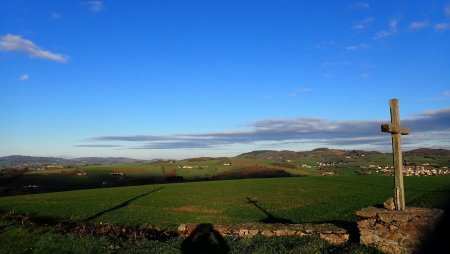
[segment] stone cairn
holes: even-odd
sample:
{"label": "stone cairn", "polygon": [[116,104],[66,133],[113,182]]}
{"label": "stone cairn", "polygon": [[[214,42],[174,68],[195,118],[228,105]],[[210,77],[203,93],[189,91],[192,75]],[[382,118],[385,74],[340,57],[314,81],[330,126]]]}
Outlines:
{"label": "stone cairn", "polygon": [[420,245],[433,230],[436,223],[443,217],[443,210],[439,209],[435,209],[408,207],[403,211],[395,210],[390,210],[386,208],[368,207],[357,212],[358,220],[358,226],[360,234],[360,243],[366,245],[373,246],[386,253],[398,254],[411,253],[419,249]]}

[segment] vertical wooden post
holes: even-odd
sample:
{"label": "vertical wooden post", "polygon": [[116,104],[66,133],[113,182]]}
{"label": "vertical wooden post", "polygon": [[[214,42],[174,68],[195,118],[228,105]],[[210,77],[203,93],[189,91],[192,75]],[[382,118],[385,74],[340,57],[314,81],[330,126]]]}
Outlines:
{"label": "vertical wooden post", "polygon": [[403,163],[401,145],[401,135],[405,135],[409,134],[409,129],[400,127],[400,123],[399,108],[399,104],[397,99],[390,99],[390,106],[391,124],[384,124],[380,127],[382,131],[391,133],[392,141],[392,147],[394,171],[394,183],[395,187],[394,192],[394,202],[396,210],[405,210],[405,197],[404,193],[403,172]]}
{"label": "vertical wooden post", "polygon": [[[405,208],[404,184],[403,179],[403,163],[401,145],[401,133],[392,133],[392,149],[393,155],[394,173],[395,195],[395,210],[404,210]],[[397,99],[390,100],[391,122],[392,125],[400,127],[399,106]]]}

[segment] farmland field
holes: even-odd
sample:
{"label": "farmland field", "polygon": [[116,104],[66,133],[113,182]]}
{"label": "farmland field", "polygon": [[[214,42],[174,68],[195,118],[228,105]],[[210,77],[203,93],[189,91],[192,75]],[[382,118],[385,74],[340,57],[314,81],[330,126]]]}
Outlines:
{"label": "farmland field", "polygon": [[[181,223],[233,224],[253,222],[268,223],[330,223],[348,230],[353,240],[342,246],[333,246],[319,238],[299,238],[257,237],[250,239],[225,238],[227,248],[234,253],[377,253],[376,250],[358,244],[355,212],[365,207],[382,203],[393,195],[393,177],[377,168],[390,164],[391,158],[387,154],[368,153],[364,155],[334,150],[318,149],[299,158],[290,158],[288,153],[271,154],[229,158],[196,158],[179,161],[165,161],[146,163],[71,165],[61,168],[50,168],[43,170],[6,170],[0,172],[0,186],[4,191],[0,201],[0,253],[32,252],[45,254],[50,250],[56,253],[72,252],[77,253],[93,252],[104,253],[181,253],[184,241],[183,237],[173,236],[165,240],[142,237],[138,239],[120,238],[114,235],[100,235],[80,234],[72,229],[81,225],[93,228],[105,225],[136,229],[154,226],[174,232]],[[423,177],[405,176],[407,206],[431,207],[444,208],[450,194],[450,174]],[[408,160],[421,164],[430,163],[429,168],[448,168],[448,157],[405,156]],[[72,230],[61,232],[57,225],[64,225]],[[31,195],[10,196],[27,193],[39,193]],[[30,223],[24,223],[21,218],[30,219]]]}
{"label": "farmland field", "polygon": [[[273,160],[253,159],[226,159],[212,159],[171,163],[143,163],[119,164],[91,165],[53,169],[26,171],[0,171],[0,189],[9,189],[12,194],[19,194],[36,193],[95,188],[137,185],[169,182],[214,180],[244,178],[248,178],[253,177],[242,173],[257,174],[261,172],[265,172],[272,176],[281,176],[280,171],[284,176],[295,175],[318,175],[318,170],[307,169],[296,166],[292,168],[285,168],[275,165]],[[0,196],[11,195],[5,191],[4,195],[0,190]],[[35,189],[25,188],[28,186],[35,186]]]}
{"label": "farmland field", "polygon": [[[139,185],[196,181],[219,180],[291,176],[316,176],[326,173],[338,174],[342,176],[348,175],[376,173],[376,167],[383,167],[392,163],[391,155],[381,153],[357,151],[345,151],[333,149],[317,149],[299,154],[287,151],[263,153],[254,152],[231,158],[222,157],[218,158],[208,158],[202,157],[176,161],[172,160],[168,161],[143,162],[116,164],[92,164],[58,165],[58,169],[53,166],[34,166],[40,170],[11,168],[7,170],[0,170],[0,196],[86,189]],[[428,164],[428,168],[447,168],[449,163],[449,156],[439,156],[411,155],[405,154],[405,160],[409,163]],[[370,170],[366,167],[370,165],[373,166]],[[322,166],[321,162],[328,165]]]}
{"label": "farmland field", "polygon": [[[199,223],[203,222],[218,223],[268,222],[287,221],[298,223],[336,221],[355,221],[355,211],[364,207],[382,202],[392,196],[393,177],[383,176],[363,176],[345,175],[343,176],[325,177],[315,176],[265,179],[253,179],[218,181],[164,184],[73,191],[6,197],[0,198],[0,210],[5,211],[13,210],[20,213],[26,213],[36,217],[44,217],[59,220],[85,221],[90,223],[104,221],[112,222],[121,225],[141,225],[145,223],[163,227],[174,228],[181,223]],[[438,177],[409,177],[405,179],[407,206],[441,207],[450,189],[450,177],[442,176]],[[258,207],[247,201],[257,201]]]}

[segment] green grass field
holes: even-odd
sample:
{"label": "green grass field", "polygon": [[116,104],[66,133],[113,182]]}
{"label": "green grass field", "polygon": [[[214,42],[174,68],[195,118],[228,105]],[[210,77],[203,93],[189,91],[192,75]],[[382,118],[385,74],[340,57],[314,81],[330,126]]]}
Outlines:
{"label": "green grass field", "polygon": [[[322,176],[317,162],[337,161],[333,151],[329,150],[300,160],[288,160],[277,158],[201,158],[172,162],[93,165],[38,171],[10,171],[0,172],[0,189],[4,189],[3,196],[37,192],[42,194],[0,197],[0,253],[190,253],[183,249],[185,239],[176,235],[164,240],[142,237],[134,239],[120,238],[114,234],[102,235],[79,234],[72,230],[63,232],[54,225],[87,225],[93,228],[104,222],[131,228],[139,228],[150,225],[174,231],[180,223],[198,223],[231,224],[252,222],[271,223],[331,223],[349,230],[352,239],[357,238],[356,211],[368,206],[382,203],[393,195],[393,177],[380,174],[357,175],[360,165],[389,165],[391,158],[383,154],[373,154],[357,158],[344,158],[344,164],[326,169],[340,174],[332,176]],[[379,253],[375,249],[363,246],[354,240],[342,246],[334,246],[317,237],[298,238],[294,237],[258,237],[249,239],[224,238],[225,246],[216,246],[214,239],[207,243],[208,253],[288,253]],[[450,194],[450,176],[434,176],[430,177],[405,177],[407,206],[432,207],[444,207]],[[418,158],[412,157],[411,161],[448,165],[445,158]],[[21,219],[10,218],[9,214],[25,215],[32,223],[22,223]],[[159,184],[175,176],[184,183]],[[278,178],[255,178],[253,177],[295,176]],[[238,180],[218,180],[216,179],[250,178]],[[28,185],[40,187],[29,190]],[[125,175],[110,175],[119,172]],[[306,169],[303,164],[313,166]],[[87,174],[78,176],[79,171]],[[263,172],[276,172],[267,175]]]}
{"label": "green grass field", "polygon": [[[328,177],[318,176],[195,182],[147,185],[84,190],[4,197],[0,198],[0,212],[14,211],[19,214],[26,214],[36,221],[42,221],[38,224],[26,224],[0,216],[0,253],[182,253],[190,253],[185,251],[185,238],[173,237],[163,241],[141,237],[136,239],[122,239],[113,235],[97,236],[61,232],[46,223],[50,221],[63,223],[82,222],[89,224],[108,222],[121,226],[139,227],[146,224],[173,230],[181,223],[200,223],[229,224],[251,222],[269,222],[319,223],[328,222],[344,226],[355,225],[355,212],[364,207],[381,203],[392,195],[393,177],[379,175],[361,176],[349,174]],[[195,248],[206,249],[211,253],[377,253],[376,249],[364,246],[352,241],[341,246],[334,246],[316,237],[299,238],[293,237],[259,237],[249,238],[225,238],[223,244],[219,245],[211,239],[202,247],[196,243]],[[407,206],[436,207],[443,207],[450,192],[450,176],[440,176],[438,177],[405,177]]]}
{"label": "green grass field", "polygon": [[[178,181],[216,180],[221,179],[252,178],[246,175],[241,172],[258,172],[262,171],[283,172],[287,175],[318,175],[319,171],[311,169],[303,169],[299,167],[289,168],[274,165],[274,161],[261,159],[224,158],[222,159],[208,159],[196,161],[179,161],[175,163],[143,163],[121,164],[91,165],[58,169],[37,170],[24,172],[18,172],[0,171],[0,196],[36,193],[111,187],[151,184]],[[111,173],[123,173],[123,176],[115,175],[111,175]],[[35,189],[26,188],[26,186],[36,186]],[[223,165],[227,163],[231,163],[231,165]],[[83,173],[83,175],[77,175],[77,173]]]}
{"label": "green grass field", "polygon": [[[145,223],[157,226],[174,228],[181,223],[198,223],[205,222],[226,224],[263,221],[269,217],[273,220],[287,220],[297,223],[335,221],[355,221],[355,211],[370,205],[381,203],[393,195],[393,178],[386,176],[347,176],[320,177],[316,176],[283,178],[232,180],[152,185],[85,190],[5,197],[0,198],[0,210],[7,211],[13,210],[20,213],[27,213],[32,216],[66,220],[94,222],[105,221],[123,225],[140,225]],[[407,206],[441,207],[450,189],[450,177],[409,177],[405,178],[406,190]],[[259,208],[253,204],[248,202],[247,198],[257,202]]]}
{"label": "green grass field", "polygon": [[[0,171],[0,196],[61,191],[112,187],[153,184],[171,182],[233,179],[282,176],[316,176],[321,174],[319,162],[337,162],[341,164],[323,169],[343,175],[351,176],[358,172],[363,173],[359,166],[377,165],[382,166],[390,164],[392,159],[388,154],[370,153],[364,156],[346,156],[342,151],[334,150],[325,150],[323,151],[315,152],[310,155],[290,160],[279,157],[255,158],[237,157],[231,158],[199,158],[168,162],[117,164],[75,166],[59,169],[38,170],[21,172],[17,171]],[[429,163],[433,165],[448,166],[448,157],[442,157],[410,156],[406,155],[405,160],[418,163]],[[111,175],[111,173],[123,173],[123,176]]]}

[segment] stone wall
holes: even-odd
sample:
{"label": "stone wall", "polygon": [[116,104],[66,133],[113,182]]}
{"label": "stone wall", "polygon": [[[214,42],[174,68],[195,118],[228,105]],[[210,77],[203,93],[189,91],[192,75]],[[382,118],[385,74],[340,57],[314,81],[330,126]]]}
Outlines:
{"label": "stone wall", "polygon": [[[349,239],[349,234],[346,230],[331,224],[326,223],[324,224],[271,224],[249,223],[250,224],[224,225],[214,225],[208,224],[205,226],[201,226],[206,224],[181,224],[178,228],[179,234],[185,237],[194,234],[197,230],[206,231],[213,231],[218,233],[222,236],[252,237],[258,235],[270,237],[275,236],[294,236],[298,237],[311,236],[317,236],[335,245],[346,243]],[[204,233],[214,233],[212,232],[201,232]]]}
{"label": "stone wall", "polygon": [[403,211],[388,210],[384,208],[369,207],[361,210],[356,213],[358,217],[358,227],[360,234],[360,242],[365,245],[373,246],[386,253],[413,253],[420,245],[421,241],[425,239],[426,235],[432,230],[435,224],[443,216],[443,211],[439,209],[415,208],[407,208]]}

